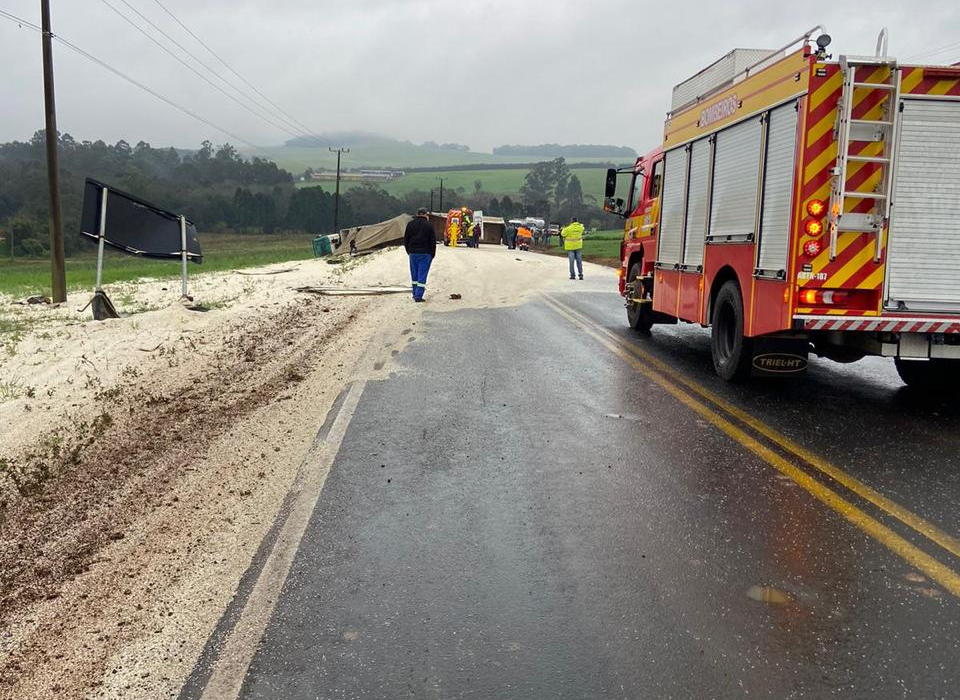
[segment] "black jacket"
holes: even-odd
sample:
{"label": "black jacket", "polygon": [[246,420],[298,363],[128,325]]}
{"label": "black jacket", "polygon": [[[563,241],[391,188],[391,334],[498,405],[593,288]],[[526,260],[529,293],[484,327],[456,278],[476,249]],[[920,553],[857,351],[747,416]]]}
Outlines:
{"label": "black jacket", "polygon": [[434,229],[431,223],[425,217],[417,216],[407,224],[404,235],[404,248],[408,254],[429,254],[434,258],[436,253],[436,237]]}

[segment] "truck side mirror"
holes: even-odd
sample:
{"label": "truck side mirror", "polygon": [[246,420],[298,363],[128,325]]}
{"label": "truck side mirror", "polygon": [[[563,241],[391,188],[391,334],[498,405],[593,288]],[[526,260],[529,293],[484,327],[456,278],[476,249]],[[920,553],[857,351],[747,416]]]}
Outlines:
{"label": "truck side mirror", "polygon": [[617,180],[617,171],[614,167],[607,170],[605,188],[605,198],[609,199],[615,196]]}

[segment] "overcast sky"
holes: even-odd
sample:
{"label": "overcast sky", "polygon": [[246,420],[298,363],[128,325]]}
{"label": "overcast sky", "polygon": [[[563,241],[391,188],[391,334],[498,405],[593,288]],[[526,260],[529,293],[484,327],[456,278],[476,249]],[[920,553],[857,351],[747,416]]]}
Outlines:
{"label": "overcast sky", "polygon": [[[830,49],[836,53],[872,53],[879,28],[889,26],[891,53],[904,61],[926,53],[932,62],[960,62],[960,2],[931,0],[859,3],[780,3],[771,0],[656,2],[621,0],[159,0],[241,74],[313,131],[362,130],[414,141],[461,142],[483,152],[503,143],[612,143],[645,151],[658,144],[671,87],[735,47],[776,48],[822,21],[835,39]],[[290,135],[259,120],[194,75],[125,22],[101,0],[52,0],[54,32],[249,142],[266,145],[281,144]],[[55,60],[60,129],[79,138],[194,147],[206,137],[220,144],[229,138],[168,106],[55,43]],[[28,138],[43,123],[39,34],[0,18],[1,81],[0,141]],[[155,0],[126,0],[207,62],[229,76],[225,69],[165,14]],[[0,9],[40,24],[37,0],[0,0]],[[122,0],[106,0],[141,23]]]}

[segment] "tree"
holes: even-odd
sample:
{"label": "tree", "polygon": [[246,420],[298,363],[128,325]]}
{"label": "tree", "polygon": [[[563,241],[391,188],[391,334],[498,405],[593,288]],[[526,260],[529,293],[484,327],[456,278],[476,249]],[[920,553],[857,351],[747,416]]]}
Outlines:
{"label": "tree", "polygon": [[525,210],[531,214],[538,214],[549,216],[552,201],[559,208],[559,201],[566,189],[569,178],[569,170],[563,158],[557,158],[551,161],[540,162],[531,167],[520,190],[523,200]]}
{"label": "tree", "polygon": [[[232,144],[215,145],[206,140],[196,152],[183,153],[171,148],[155,148],[141,139],[132,147],[125,140],[112,145],[99,140],[78,142],[68,134],[61,134],[62,201],[65,220],[65,252],[70,256],[81,248],[80,219],[85,177],[90,177],[133,194],[170,211],[184,214],[194,221],[201,234],[212,231],[271,232],[281,229],[315,232],[328,231],[332,224],[332,195],[318,187],[296,191],[293,175],[268,159],[243,157]],[[9,254],[12,244],[16,255],[46,255],[49,235],[44,132],[39,131],[27,142],[0,143],[0,255]],[[410,193],[401,200],[374,186],[357,189],[340,200],[340,218],[344,225],[374,223],[429,204],[429,192]]]}
{"label": "tree", "polygon": [[584,203],[582,187],[579,178],[575,175],[571,175],[563,192],[562,196],[558,197],[558,205],[557,216],[563,220],[568,220],[573,217],[583,217]]}
{"label": "tree", "polygon": [[333,201],[333,196],[319,187],[308,187],[295,190],[290,199],[285,220],[284,227],[289,230],[299,230],[311,233],[318,233],[332,229]]}
{"label": "tree", "polygon": [[348,226],[355,226],[375,223],[392,218],[403,212],[403,205],[401,201],[373,183],[365,183],[349,190],[341,199],[341,220]]}

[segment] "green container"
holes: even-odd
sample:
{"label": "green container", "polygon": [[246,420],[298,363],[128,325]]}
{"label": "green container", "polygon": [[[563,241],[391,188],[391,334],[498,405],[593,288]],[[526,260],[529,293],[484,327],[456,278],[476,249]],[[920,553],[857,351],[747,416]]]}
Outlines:
{"label": "green container", "polygon": [[313,239],[313,250],[316,258],[332,254],[332,245],[329,236],[318,236]]}

